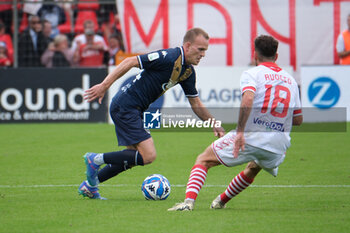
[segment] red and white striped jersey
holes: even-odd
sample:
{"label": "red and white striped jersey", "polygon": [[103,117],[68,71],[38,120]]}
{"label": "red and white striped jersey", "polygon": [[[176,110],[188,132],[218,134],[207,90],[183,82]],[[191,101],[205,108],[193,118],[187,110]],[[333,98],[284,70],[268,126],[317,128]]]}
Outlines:
{"label": "red and white striped jersey", "polygon": [[287,149],[290,145],[290,132],[292,128],[292,122],[293,116],[301,115],[301,106],[298,85],[293,77],[274,63],[266,62],[248,70],[243,73],[240,80],[240,84],[242,96],[245,91],[251,91],[255,93],[252,109],[245,128],[245,140],[247,144],[275,153],[284,154]]}

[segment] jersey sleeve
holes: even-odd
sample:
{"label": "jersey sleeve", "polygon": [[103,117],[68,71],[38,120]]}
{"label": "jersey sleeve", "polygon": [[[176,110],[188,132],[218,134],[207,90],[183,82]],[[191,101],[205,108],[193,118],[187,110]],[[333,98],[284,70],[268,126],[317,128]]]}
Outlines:
{"label": "jersey sleeve", "polygon": [[187,98],[196,97],[199,95],[197,90],[196,87],[196,75],[194,70],[192,67],[193,72],[190,77],[185,80],[181,82],[180,83],[181,86]]}
{"label": "jersey sleeve", "polygon": [[293,109],[293,117],[302,115],[302,109],[299,93],[299,89],[297,85],[296,85],[294,89],[295,95],[295,105]]}
{"label": "jersey sleeve", "polygon": [[[137,56],[139,64],[141,69],[154,69],[161,70],[163,65],[167,62],[166,59],[166,57],[162,55],[162,51],[155,51],[145,54],[139,55]],[[165,51],[164,49],[163,51]]]}
{"label": "jersey sleeve", "polygon": [[256,81],[248,72],[244,72],[241,76],[240,81],[241,94],[243,95],[244,92],[248,91],[252,91],[254,94],[256,91],[257,85]]}

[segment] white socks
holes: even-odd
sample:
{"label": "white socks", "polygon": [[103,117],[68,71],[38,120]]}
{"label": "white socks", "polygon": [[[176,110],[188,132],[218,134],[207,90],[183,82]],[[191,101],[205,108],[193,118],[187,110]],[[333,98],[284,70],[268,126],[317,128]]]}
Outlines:
{"label": "white socks", "polygon": [[101,165],[105,163],[104,161],[103,154],[104,153],[100,153],[98,154],[94,157],[93,162],[98,165]]}

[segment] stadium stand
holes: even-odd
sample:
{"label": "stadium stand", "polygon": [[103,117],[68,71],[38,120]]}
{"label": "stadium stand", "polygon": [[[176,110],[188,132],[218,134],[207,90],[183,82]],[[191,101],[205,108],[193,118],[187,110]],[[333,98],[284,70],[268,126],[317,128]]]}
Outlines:
{"label": "stadium stand", "polygon": [[91,2],[87,2],[84,0],[84,1],[77,4],[77,7],[78,11],[74,29],[74,32],[78,34],[83,32],[84,30],[83,24],[85,20],[90,20],[94,22],[95,28],[95,33],[98,29],[98,23],[96,11],[99,9],[99,5],[97,2],[89,0],[87,0]]}
{"label": "stadium stand", "polygon": [[[28,52],[32,46],[32,42],[23,39],[23,34],[30,26],[29,19],[31,15],[39,15],[39,9],[47,9],[47,5],[55,4],[64,11],[64,16],[65,20],[59,20],[59,23],[57,27],[58,31],[51,36],[51,41],[57,33],[64,34],[68,37],[70,47],[74,38],[78,35],[84,33],[84,23],[86,20],[90,20],[94,22],[94,30],[96,35],[102,36],[107,44],[110,36],[116,33],[120,34],[121,33],[115,1],[84,0],[64,1],[64,4],[62,1],[40,0],[30,3],[34,5],[39,3],[41,7],[37,6],[38,10],[35,12],[25,10],[25,2],[17,1],[17,6],[14,11],[13,5],[13,1],[7,0],[0,0],[0,21],[5,25],[6,35],[6,41],[5,36],[1,36],[0,41],[5,42],[7,53],[12,65],[15,67],[23,66],[25,60],[25,66],[30,67],[33,56]],[[39,37],[41,41],[41,34],[45,34],[42,28],[37,30],[41,32]],[[40,48],[40,51],[38,58],[46,48]],[[17,37],[15,41],[13,37],[16,29]],[[41,66],[40,64],[34,63],[32,65],[36,67]],[[105,65],[108,66],[108,59],[106,59]],[[16,14],[14,16],[17,20],[13,20],[13,14]],[[12,43],[17,40],[17,45]],[[43,22],[43,17],[41,17],[41,21]],[[13,24],[17,21],[17,25]],[[124,54],[122,57],[126,57]]]}
{"label": "stadium stand", "polygon": [[69,11],[67,10],[65,10],[66,19],[65,23],[58,25],[58,28],[60,32],[61,33],[65,34],[73,32],[72,31],[72,24],[71,15]]}
{"label": "stadium stand", "polygon": [[28,26],[28,17],[27,13],[23,12],[22,18],[19,28],[19,32],[23,32]]}

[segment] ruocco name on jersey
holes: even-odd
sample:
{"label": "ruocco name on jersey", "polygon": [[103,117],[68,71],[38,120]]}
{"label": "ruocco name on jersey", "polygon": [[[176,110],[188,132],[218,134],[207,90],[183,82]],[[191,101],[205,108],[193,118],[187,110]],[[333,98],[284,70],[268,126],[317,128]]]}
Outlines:
{"label": "ruocco name on jersey", "polygon": [[280,80],[284,82],[285,83],[292,84],[292,80],[291,79],[279,74],[265,74],[265,81],[269,81]]}

